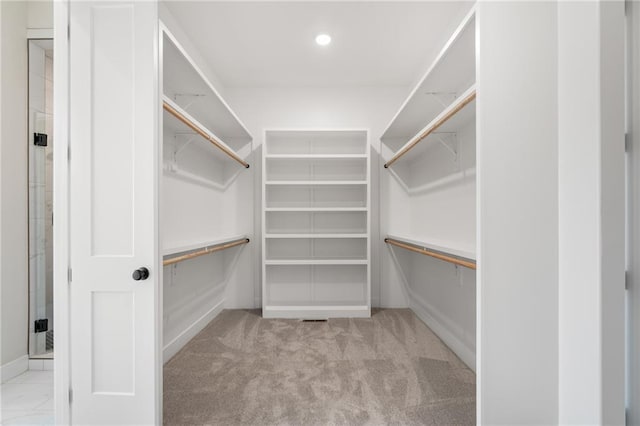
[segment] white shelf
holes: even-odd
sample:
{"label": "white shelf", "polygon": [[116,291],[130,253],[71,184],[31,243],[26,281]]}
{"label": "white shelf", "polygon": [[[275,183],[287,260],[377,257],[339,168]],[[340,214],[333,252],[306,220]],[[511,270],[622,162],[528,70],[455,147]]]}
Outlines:
{"label": "white shelf", "polygon": [[300,305],[264,305],[262,313],[265,318],[295,318],[316,319],[341,318],[347,317],[352,318],[363,318],[370,317],[370,306],[366,305],[312,305],[308,306]]}
{"label": "white shelf", "polygon": [[419,82],[410,93],[381,136],[382,142],[396,148],[398,141],[404,141],[413,136],[427,123],[437,116],[443,110],[443,104],[450,104],[466,90],[475,83],[475,8],[473,8],[462,21],[427,71]]}
{"label": "white shelf", "polygon": [[[253,138],[245,126],[187,52],[165,26],[161,22],[163,74],[163,93],[174,102],[179,104],[208,129],[229,142],[233,141],[234,151],[250,142]],[[183,107],[189,105],[188,109]]]}
{"label": "white shelf", "polygon": [[413,245],[418,247],[425,248],[444,253],[463,258],[476,261],[476,250],[474,245],[440,240],[432,239],[428,241],[422,241],[394,235],[389,235],[386,237]]}
{"label": "white shelf", "polygon": [[368,209],[365,207],[269,207],[264,209],[267,212],[366,212]]}
{"label": "white shelf", "polygon": [[[438,133],[456,133],[464,127],[474,122],[476,117],[475,98],[465,105],[462,103],[470,96],[475,95],[476,86],[475,84],[470,87],[431,121],[414,135],[394,153],[393,157],[404,150],[405,148],[415,144],[411,151],[405,154],[409,158],[418,158],[438,136]],[[435,131],[424,138],[415,143],[421,136],[454,111],[462,105],[464,105],[459,111],[455,113],[435,130]]]}
{"label": "white shelf", "polygon": [[367,185],[369,181],[329,181],[325,180],[321,181],[297,180],[293,180],[289,181],[266,181],[264,185],[273,186],[283,185],[290,186],[294,185],[307,186],[321,186],[356,185]]}
{"label": "white shelf", "polygon": [[330,233],[332,234],[308,233],[305,234],[301,233],[294,233],[286,234],[265,234],[265,239],[281,239],[286,238],[290,239],[297,238],[312,238],[310,239],[327,238],[337,239],[346,238],[367,238],[369,234],[363,233]]}
{"label": "white shelf", "polygon": [[[193,133],[194,137],[201,143],[211,147],[211,150],[217,157],[226,161],[236,161],[220,149],[212,145],[211,142],[201,136],[196,134],[192,129],[168,111],[163,109],[163,125],[173,133],[175,134],[182,133]],[[236,152],[224,141],[177,104],[165,95],[164,95],[162,100],[193,124],[218,142],[223,147],[231,152],[238,157],[241,156]]]}
{"label": "white shelf", "polygon": [[266,131],[263,149],[263,251],[263,313],[264,317],[287,318],[370,317],[370,152],[367,134],[365,130],[290,130]]}
{"label": "white shelf", "polygon": [[266,260],[265,263],[267,266],[271,266],[275,265],[279,266],[288,265],[367,265],[369,262],[365,259],[282,259],[284,260],[277,259],[272,260]]}
{"label": "white shelf", "polygon": [[352,130],[300,130],[289,129],[285,130],[268,130],[268,135],[269,141],[264,148],[263,156],[278,155],[368,155],[368,151],[369,147],[361,142],[362,138],[363,130],[356,129]]}
{"label": "white shelf", "polygon": [[264,157],[268,160],[271,159],[290,159],[303,160],[307,159],[314,160],[340,160],[367,159],[367,154],[271,154]]}
{"label": "white shelf", "polygon": [[220,239],[203,241],[194,242],[188,243],[179,243],[162,249],[162,253],[163,257],[182,253],[198,249],[208,247],[242,239],[249,238],[245,235],[239,235]]}

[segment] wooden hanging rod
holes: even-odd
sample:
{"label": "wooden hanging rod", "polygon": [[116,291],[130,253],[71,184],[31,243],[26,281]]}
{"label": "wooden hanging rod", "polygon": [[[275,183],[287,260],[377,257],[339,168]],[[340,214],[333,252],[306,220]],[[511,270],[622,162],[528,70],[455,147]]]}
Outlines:
{"label": "wooden hanging rod", "polygon": [[389,161],[384,164],[385,169],[389,167],[425,138],[434,132],[468,104],[476,98],[476,91],[475,89],[464,98],[458,101],[453,108],[447,112],[434,123],[426,129],[410,143],[392,157]]}
{"label": "wooden hanging rod", "polygon": [[475,270],[476,268],[476,262],[474,261],[465,259],[439,252],[430,250],[425,248],[416,247],[394,239],[389,238],[385,238],[385,243],[389,244],[412,251],[418,253],[433,257],[444,261],[469,268]]}
{"label": "wooden hanging rod", "polygon": [[230,157],[242,165],[247,169],[251,166],[243,160],[236,154],[219,141],[214,138],[182,114],[171,105],[165,101],[163,101],[163,108],[194,131],[218,148]]}
{"label": "wooden hanging rod", "polygon": [[190,259],[205,255],[237,246],[251,242],[247,237],[242,239],[236,240],[204,248],[200,250],[193,252],[188,253],[183,255],[171,258],[163,261],[163,266],[167,266]]}

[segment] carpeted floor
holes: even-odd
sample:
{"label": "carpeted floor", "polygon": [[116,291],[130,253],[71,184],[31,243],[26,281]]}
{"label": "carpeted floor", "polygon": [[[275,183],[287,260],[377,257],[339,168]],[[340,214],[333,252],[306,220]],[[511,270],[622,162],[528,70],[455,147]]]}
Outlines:
{"label": "carpeted floor", "polygon": [[164,366],[164,425],[293,425],[475,425],[475,375],[410,310],[404,309],[375,310],[371,319],[332,319],[327,322],[262,319],[259,311],[225,310]]}

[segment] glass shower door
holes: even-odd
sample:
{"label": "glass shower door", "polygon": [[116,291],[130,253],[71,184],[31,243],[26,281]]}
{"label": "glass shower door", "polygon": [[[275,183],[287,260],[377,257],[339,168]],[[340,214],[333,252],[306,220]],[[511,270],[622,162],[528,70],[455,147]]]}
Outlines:
{"label": "glass shower door", "polygon": [[53,205],[53,152],[52,148],[53,122],[53,44],[51,40],[29,40],[29,47],[29,222],[29,309],[30,313],[29,332],[29,354],[31,358],[49,358],[53,356]]}

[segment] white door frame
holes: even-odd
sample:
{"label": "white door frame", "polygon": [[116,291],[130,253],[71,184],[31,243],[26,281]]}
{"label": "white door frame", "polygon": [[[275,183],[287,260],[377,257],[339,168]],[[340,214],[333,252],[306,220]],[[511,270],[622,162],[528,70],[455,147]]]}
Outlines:
{"label": "white door frame", "polygon": [[68,37],[69,15],[69,0],[54,0],[54,116],[54,138],[56,142],[53,148],[54,160],[54,186],[53,195],[54,229],[53,248],[54,258],[54,317],[56,326],[54,368],[54,395],[55,423],[63,425],[70,424],[70,413],[69,396],[71,368],[70,364],[69,327],[69,280],[69,165],[68,161],[69,137],[69,42]]}

